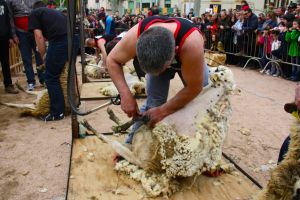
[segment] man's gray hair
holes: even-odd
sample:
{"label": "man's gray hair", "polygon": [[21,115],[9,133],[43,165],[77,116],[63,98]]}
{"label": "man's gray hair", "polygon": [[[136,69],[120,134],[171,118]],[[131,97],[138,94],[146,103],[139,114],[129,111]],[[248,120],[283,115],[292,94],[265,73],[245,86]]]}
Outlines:
{"label": "man's gray hair", "polygon": [[137,42],[136,48],[137,56],[141,68],[145,73],[156,74],[162,72],[163,69],[166,63],[171,61],[175,53],[175,41],[173,33],[167,29],[162,27],[154,27],[147,30],[141,34]]}

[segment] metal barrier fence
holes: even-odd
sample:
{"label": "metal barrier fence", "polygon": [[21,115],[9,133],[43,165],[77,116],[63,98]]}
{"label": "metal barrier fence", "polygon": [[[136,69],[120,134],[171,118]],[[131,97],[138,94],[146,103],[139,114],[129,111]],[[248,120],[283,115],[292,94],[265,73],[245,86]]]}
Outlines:
{"label": "metal barrier fence", "polygon": [[[290,57],[288,54],[290,46],[290,43],[286,42],[285,38],[285,34],[280,33],[284,36],[283,37],[279,49],[275,51],[271,51],[271,45],[273,41],[273,33],[271,31],[264,36],[263,33],[258,33],[254,31],[250,31],[242,33],[234,31],[230,29],[225,30],[219,30],[215,32],[210,30],[203,31],[205,38],[205,50],[220,53],[225,53],[229,55],[233,55],[248,58],[246,62],[243,67],[244,70],[251,61],[256,61],[259,65],[264,71],[271,65],[275,65],[282,75],[282,70],[281,66],[284,64],[289,65],[300,67],[300,56],[294,57]],[[298,52],[299,43],[296,51]]]}

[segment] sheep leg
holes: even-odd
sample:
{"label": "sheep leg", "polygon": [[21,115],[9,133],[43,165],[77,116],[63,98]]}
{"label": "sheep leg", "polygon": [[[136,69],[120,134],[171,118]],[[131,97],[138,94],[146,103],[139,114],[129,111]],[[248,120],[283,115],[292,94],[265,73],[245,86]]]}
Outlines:
{"label": "sheep leg", "polygon": [[111,139],[108,137],[104,135],[97,132],[87,121],[88,120],[83,120],[83,122],[82,124],[89,130],[95,134],[98,138],[107,143],[111,145],[114,150],[128,161],[140,167],[144,167],[143,166],[140,160],[134,156],[133,152],[119,142]]}
{"label": "sheep leg", "polygon": [[124,132],[134,124],[134,120],[131,120],[125,123],[117,126],[112,126],[112,129],[114,133],[119,133]]}
{"label": "sheep leg", "polygon": [[33,104],[21,104],[7,103],[0,102],[0,105],[3,105],[8,107],[17,108],[22,108],[26,109],[24,108],[32,109],[32,110],[36,109],[35,105]]}
{"label": "sheep leg", "polygon": [[117,117],[113,111],[113,110],[108,107],[107,110],[108,115],[109,113],[109,118],[118,125],[122,124],[121,123],[121,120]]}

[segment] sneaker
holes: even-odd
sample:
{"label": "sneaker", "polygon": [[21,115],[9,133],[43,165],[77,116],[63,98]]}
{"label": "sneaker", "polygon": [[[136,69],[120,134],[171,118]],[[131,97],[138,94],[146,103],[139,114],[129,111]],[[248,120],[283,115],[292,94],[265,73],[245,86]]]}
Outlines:
{"label": "sneaker", "polygon": [[41,117],[41,120],[46,122],[49,121],[56,121],[64,119],[64,114],[63,113],[57,116],[55,116],[49,113],[49,114],[43,117]]}
{"label": "sneaker", "polygon": [[267,75],[271,75],[270,70],[268,70],[265,72]]}
{"label": "sneaker", "polygon": [[5,88],[5,92],[8,93],[13,94],[17,94],[20,92],[13,86],[15,85],[10,85],[6,87]]}
{"label": "sneaker", "polygon": [[280,76],[278,75],[280,74],[276,74],[276,73],[271,76],[276,77]]}
{"label": "sneaker", "polygon": [[29,84],[28,85],[27,90],[29,91],[33,91],[35,87],[35,84],[31,83]]}

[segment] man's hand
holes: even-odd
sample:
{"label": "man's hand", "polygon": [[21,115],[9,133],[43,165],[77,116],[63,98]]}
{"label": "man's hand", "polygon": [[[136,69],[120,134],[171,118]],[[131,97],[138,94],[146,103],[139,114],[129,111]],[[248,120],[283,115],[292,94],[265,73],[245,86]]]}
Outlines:
{"label": "man's hand", "polygon": [[160,107],[155,107],[150,109],[144,113],[143,114],[143,115],[147,115],[150,119],[149,123],[148,121],[148,126],[152,128],[157,123],[164,119],[167,115],[167,113]]}
{"label": "man's hand", "polygon": [[295,92],[295,103],[297,106],[298,110],[300,110],[300,87],[299,83],[296,87]]}
{"label": "man's hand", "polygon": [[19,40],[17,36],[13,36],[13,41],[17,46],[19,44]]}
{"label": "man's hand", "polygon": [[140,115],[138,106],[136,101],[131,94],[130,95],[122,96],[121,97],[121,106],[122,110],[126,113],[129,118],[133,117],[134,118],[138,117]]}

